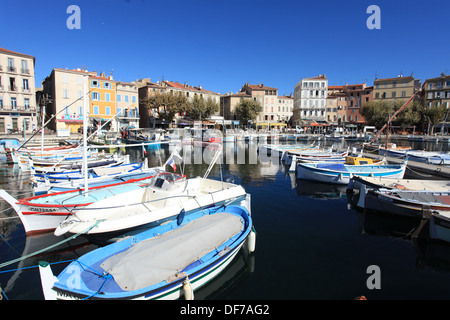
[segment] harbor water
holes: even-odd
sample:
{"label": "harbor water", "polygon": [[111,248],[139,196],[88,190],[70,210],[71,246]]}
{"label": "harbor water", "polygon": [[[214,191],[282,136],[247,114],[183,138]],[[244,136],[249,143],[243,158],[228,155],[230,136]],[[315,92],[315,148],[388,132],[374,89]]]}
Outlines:
{"label": "harbor water", "polygon": [[[397,218],[383,213],[357,211],[350,206],[346,197],[346,186],[340,186],[296,180],[294,175],[282,162],[258,154],[258,144],[254,142],[238,142],[225,146],[226,156],[231,157],[214,166],[208,178],[227,180],[242,185],[251,196],[251,212],[256,232],[256,250],[251,256],[243,249],[226,271],[195,295],[195,299],[252,300],[350,300],[362,295],[370,300],[423,299],[450,299],[450,245],[432,242],[425,237],[413,241],[411,235],[417,225],[415,221]],[[50,246],[65,239],[49,234],[26,237],[20,220],[7,203],[0,200],[0,264],[18,260],[0,269],[0,283],[3,299],[16,300],[39,300],[43,297],[37,263],[42,260],[52,263],[54,271],[57,275],[70,261],[96,248],[99,244],[90,243],[81,236],[55,247]],[[22,173],[18,167],[2,163],[0,169],[0,186],[16,198],[32,196],[32,187],[29,173]],[[169,157],[173,147],[163,144],[160,148],[148,148],[145,156],[150,167],[160,165]],[[209,164],[192,161],[190,165],[177,164],[177,171],[182,170],[187,177],[203,176]],[[432,151],[448,151],[449,144],[397,141],[398,145],[412,144],[413,149],[426,149]],[[125,151],[131,155],[131,161],[140,161],[144,155],[140,147]],[[370,285],[373,266],[379,269],[379,286],[374,288]],[[236,161],[241,154],[245,154],[245,161]],[[429,179],[423,174],[414,178]],[[339,147],[346,148],[346,141]],[[413,177],[415,172],[406,172]],[[256,154],[256,161],[250,161]],[[337,143],[328,141],[328,145]]]}

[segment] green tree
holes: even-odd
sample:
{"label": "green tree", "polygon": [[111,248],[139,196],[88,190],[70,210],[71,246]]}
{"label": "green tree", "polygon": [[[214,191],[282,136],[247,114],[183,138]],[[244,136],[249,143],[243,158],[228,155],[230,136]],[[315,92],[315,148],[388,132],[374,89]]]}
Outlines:
{"label": "green tree", "polygon": [[189,108],[189,104],[186,96],[185,96],[180,92],[175,93],[163,92],[156,92],[156,93],[147,98],[142,100],[143,104],[149,109],[153,109],[158,113],[158,117],[168,122],[172,122],[176,114],[180,112],[185,111]]}
{"label": "green tree", "polygon": [[[373,125],[379,129],[385,125],[391,116],[403,106],[406,101],[401,100],[391,101],[382,100],[366,103],[361,107],[360,111],[370,126]],[[392,125],[400,126],[404,129],[410,126],[419,124],[421,119],[421,110],[422,108],[420,102],[414,101],[404,108],[392,121]]]}
{"label": "green tree", "polygon": [[263,108],[260,104],[260,103],[254,100],[241,98],[239,104],[235,106],[235,111],[234,109],[235,114],[239,117],[241,125],[247,125],[248,121],[256,119],[257,115],[263,110]]}
{"label": "green tree", "polygon": [[445,106],[443,105],[438,106],[434,105],[433,105],[429,107],[427,106],[422,106],[422,116],[423,126],[424,128],[428,127],[428,123],[429,124],[431,129],[434,125],[435,125],[443,121],[444,117],[446,116],[447,110]]}
{"label": "green tree", "polygon": [[195,95],[186,110],[186,116],[194,120],[204,120],[210,118],[213,114],[219,110],[219,104],[211,97],[209,97],[205,100],[202,96]]}

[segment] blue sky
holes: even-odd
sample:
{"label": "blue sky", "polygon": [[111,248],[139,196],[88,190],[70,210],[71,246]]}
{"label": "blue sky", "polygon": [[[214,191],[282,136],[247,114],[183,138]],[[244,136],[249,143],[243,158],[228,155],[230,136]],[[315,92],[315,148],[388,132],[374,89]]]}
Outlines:
{"label": "blue sky", "polygon": [[[84,66],[89,70],[103,71],[108,74],[113,71],[114,80],[129,81],[149,77],[154,81],[163,79],[202,86],[208,90],[222,93],[239,91],[245,82],[259,83],[278,88],[280,95],[292,93],[296,83],[303,78],[325,73],[331,85],[366,82],[371,86],[376,75],[380,78],[396,76],[400,73],[422,79],[439,76],[443,72],[450,73],[450,21],[447,17],[450,10],[450,0],[417,1],[353,0],[292,1],[278,0],[180,0],[165,1],[143,0],[38,0],[3,0],[0,15],[0,47],[36,56],[36,86],[40,84],[53,68],[75,68]],[[74,4],[81,8],[81,30],[70,30],[66,27],[67,7]],[[370,30],[366,27],[367,7],[374,4],[381,8],[381,30]]]}

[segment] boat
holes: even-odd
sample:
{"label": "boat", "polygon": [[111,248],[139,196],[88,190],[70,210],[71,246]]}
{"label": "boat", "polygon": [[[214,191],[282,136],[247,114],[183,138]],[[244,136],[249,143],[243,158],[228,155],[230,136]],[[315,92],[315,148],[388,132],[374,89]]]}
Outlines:
{"label": "boat", "polygon": [[[138,179],[147,175],[152,175],[154,171],[153,169],[149,169],[146,161],[138,163],[139,162],[115,166],[105,167],[100,167],[89,169],[88,173],[89,177],[88,180],[89,186],[97,186],[110,184],[131,179]],[[78,189],[82,189],[84,185],[84,178],[80,171],[74,171],[69,174],[67,173],[59,173],[44,175],[43,178],[33,176],[30,178],[33,182],[35,195]]]}
{"label": "boat", "polygon": [[379,155],[395,157],[400,158],[404,158],[407,156],[407,152],[411,151],[412,150],[410,146],[398,146],[394,143],[388,143],[386,144],[382,144],[378,145],[378,151]]}
{"label": "boat", "polygon": [[422,219],[424,210],[435,210],[450,211],[450,191],[429,191],[427,190],[415,191],[392,189],[368,189],[365,200],[365,209],[391,213],[396,215]]}
{"label": "boat", "polygon": [[242,186],[235,184],[202,177],[197,177],[188,179],[180,177],[166,171],[160,171],[156,169],[154,176],[144,188],[134,188],[122,193],[92,203],[76,211],[73,215],[68,216],[56,229],[54,233],[59,236],[68,232],[74,234],[80,233],[99,221],[97,226],[89,231],[86,236],[110,238],[123,233],[153,226],[174,217],[183,209],[188,214],[202,208],[226,204],[236,204],[246,200],[246,191]]}
{"label": "boat", "polygon": [[420,162],[437,165],[449,165],[450,163],[450,152],[444,152],[422,151],[407,151],[407,156],[409,160]]}
{"label": "boat", "polygon": [[179,212],[178,218],[168,223],[145,231],[136,235],[92,251],[71,262],[58,276],[54,275],[50,265],[44,261],[39,264],[40,276],[45,299],[51,300],[56,299],[72,300],[89,299],[153,299],[193,299],[195,291],[216,277],[229,265],[246,241],[250,251],[254,252],[255,236],[252,219],[249,212],[244,206],[221,206],[200,210],[185,216],[183,211]]}
{"label": "boat", "polygon": [[345,158],[349,153],[349,148],[345,151],[334,151],[333,152],[331,148],[327,150],[319,149],[314,149],[294,151],[288,151],[288,153],[291,157],[295,156],[295,160],[301,162],[322,162],[326,161],[335,162],[345,162]]}
{"label": "boat", "polygon": [[152,176],[148,176],[140,179],[131,179],[127,181],[122,181],[107,185],[101,185],[90,188],[87,192],[82,190],[77,189],[40,195],[17,200],[4,190],[0,190],[0,196],[11,205],[21,220],[26,233],[28,235],[43,233],[54,231],[67,216],[74,213],[82,208],[99,200],[110,198],[118,194],[145,187],[150,180]]}
{"label": "boat", "polygon": [[310,180],[328,183],[343,184],[348,184],[351,178],[356,175],[361,176],[385,177],[398,178],[403,178],[406,169],[407,161],[400,165],[395,164],[391,165],[387,164],[374,164],[374,163],[354,165],[350,165],[342,163],[329,163],[325,162],[307,163],[297,163],[297,178],[300,179]]}
{"label": "boat", "polygon": [[431,211],[429,226],[429,236],[431,240],[442,241],[448,243],[450,242],[450,211],[438,210]]}
{"label": "boat", "polygon": [[416,191],[441,191],[450,190],[450,181],[444,180],[433,180],[411,179],[397,179],[381,177],[353,176],[350,180],[347,186],[347,197],[353,205],[364,210],[365,204],[365,199],[368,189],[394,189]]}

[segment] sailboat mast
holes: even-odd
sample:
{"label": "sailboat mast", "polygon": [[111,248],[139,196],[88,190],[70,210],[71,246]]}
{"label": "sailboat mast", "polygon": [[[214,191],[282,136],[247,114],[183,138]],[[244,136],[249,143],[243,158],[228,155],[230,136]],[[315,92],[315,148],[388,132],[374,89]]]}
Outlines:
{"label": "sailboat mast", "polygon": [[87,83],[88,79],[89,78],[85,77],[84,82],[84,87],[83,108],[83,169],[84,183],[85,195],[87,198],[88,184],[88,175],[87,154],[87,118],[88,114],[87,109]]}

